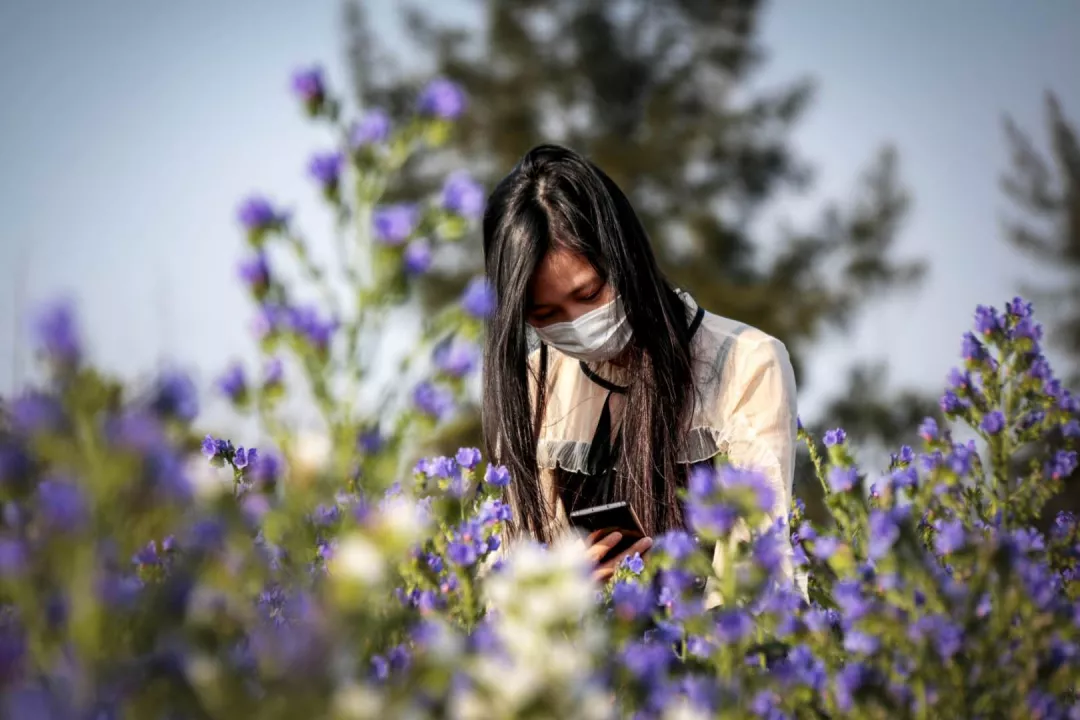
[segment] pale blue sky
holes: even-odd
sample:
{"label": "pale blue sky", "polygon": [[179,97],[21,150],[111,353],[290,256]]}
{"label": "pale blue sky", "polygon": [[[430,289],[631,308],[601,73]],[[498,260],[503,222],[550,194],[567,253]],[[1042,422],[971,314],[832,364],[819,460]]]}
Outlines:
{"label": "pale blue sky", "polygon": [[[302,118],[288,91],[289,74],[296,65],[321,61],[340,85],[344,80],[337,0],[188,0],[182,3],[150,3],[143,0],[3,0],[0,4],[0,191],[0,347],[11,350],[18,307],[67,291],[78,299],[96,360],[125,375],[141,374],[167,355],[208,379],[230,359],[254,355],[247,327],[252,310],[233,277],[242,248],[234,217],[238,199],[259,189],[295,207],[300,222],[314,234],[326,233],[325,219],[304,169],[310,152],[324,148],[325,138]],[[882,142],[892,141],[900,148],[903,174],[914,194],[914,210],[901,238],[902,254],[929,258],[933,273],[920,293],[868,306],[853,337],[828,339],[814,359],[800,400],[804,414],[811,417],[824,396],[840,387],[842,370],[854,356],[890,360],[894,382],[937,388],[951,366],[975,303],[1002,303],[1032,271],[1002,243],[999,220],[1005,207],[996,183],[1006,160],[1000,117],[1008,111],[1027,126],[1042,129],[1042,91],[1055,88],[1074,117],[1080,114],[1075,68],[1080,67],[1080,2],[998,0],[879,2],[853,0],[775,1],[765,17],[764,40],[772,55],[762,83],[810,73],[821,83],[817,100],[793,139],[819,171],[817,190],[810,199],[783,201],[770,218],[805,217],[822,197],[847,198],[858,173]],[[0,353],[0,392],[11,392],[18,364],[11,351]],[[372,2],[372,15],[381,31],[392,32],[393,2]],[[443,14],[461,13],[467,2],[443,3]]]}

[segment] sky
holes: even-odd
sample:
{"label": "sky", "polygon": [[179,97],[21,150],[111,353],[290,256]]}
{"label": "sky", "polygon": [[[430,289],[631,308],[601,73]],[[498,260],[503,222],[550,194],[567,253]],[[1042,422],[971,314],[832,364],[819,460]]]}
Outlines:
{"label": "sky", "polygon": [[[75,297],[95,362],[128,378],[144,374],[168,358],[206,383],[231,360],[257,357],[248,327],[253,309],[234,276],[244,245],[234,214],[240,199],[257,190],[290,206],[309,235],[325,238],[330,228],[305,169],[310,153],[327,148],[328,139],[304,119],[289,92],[289,77],[296,66],[321,62],[339,88],[345,81],[338,0],[188,0],[183,3],[149,3],[144,0],[1,0],[0,10],[0,208],[0,393],[7,394],[29,373],[23,316],[31,306],[60,294]],[[817,98],[791,139],[817,172],[815,190],[804,198],[783,197],[764,222],[811,219],[825,200],[851,201],[860,173],[883,143],[895,144],[915,204],[899,239],[898,256],[927,259],[932,272],[918,291],[867,304],[851,334],[826,337],[812,359],[800,393],[801,414],[812,419],[827,397],[843,388],[844,371],[855,360],[888,360],[893,385],[938,389],[958,355],[960,338],[977,303],[1001,305],[1027,282],[1046,278],[1003,243],[1001,221],[1008,208],[997,184],[1008,158],[1001,125],[1004,112],[1043,136],[1043,91],[1056,89],[1068,114],[1080,118],[1080,87],[1074,81],[1080,63],[1080,4],[1064,2],[868,2],[857,0],[780,1],[768,6],[761,38],[771,57],[757,82],[764,86],[810,75],[818,84]],[[370,19],[389,46],[401,42],[394,2],[369,2]],[[466,0],[444,0],[439,14],[469,20],[476,12]]]}

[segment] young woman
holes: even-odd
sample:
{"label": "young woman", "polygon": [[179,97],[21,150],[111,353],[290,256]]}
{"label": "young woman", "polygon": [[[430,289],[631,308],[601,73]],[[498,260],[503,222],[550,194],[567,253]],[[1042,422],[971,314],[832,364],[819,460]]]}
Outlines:
{"label": "young woman", "polygon": [[679,495],[691,466],[725,454],[732,463],[764,471],[776,491],[770,520],[786,516],[790,504],[796,430],[795,380],[784,344],[756,329],[705,311],[686,293],[672,287],[659,270],[647,236],[627,198],[608,176],[581,156],[565,148],[545,144],[530,151],[491,194],[483,223],[485,267],[498,301],[487,334],[483,399],[485,441],[489,455],[512,471],[509,501],[516,517],[509,539],[522,533],[547,543],[568,530],[567,516],[573,509],[620,500],[631,503],[648,536],[616,557],[600,562],[620,537],[590,535],[585,541],[598,581],[608,578],[625,555],[649,550],[652,536],[685,526]]}

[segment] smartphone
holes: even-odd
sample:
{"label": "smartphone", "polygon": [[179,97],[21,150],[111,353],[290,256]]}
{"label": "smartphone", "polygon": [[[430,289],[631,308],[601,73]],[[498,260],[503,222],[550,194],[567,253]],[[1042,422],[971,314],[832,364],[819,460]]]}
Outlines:
{"label": "smartphone", "polygon": [[588,533],[600,530],[606,531],[605,534],[616,531],[620,532],[623,536],[619,542],[600,562],[605,562],[628,549],[645,535],[642,525],[631,505],[624,501],[580,509],[569,514],[568,520],[571,525]]}

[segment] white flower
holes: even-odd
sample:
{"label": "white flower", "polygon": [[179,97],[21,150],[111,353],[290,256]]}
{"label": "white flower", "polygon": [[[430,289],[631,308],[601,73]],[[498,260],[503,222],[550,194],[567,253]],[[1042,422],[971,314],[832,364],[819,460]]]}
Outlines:
{"label": "white flower", "polygon": [[344,579],[356,580],[366,585],[377,585],[385,578],[387,571],[385,559],[378,547],[362,535],[355,533],[340,540],[330,564],[330,574]]}
{"label": "white flower", "polygon": [[428,526],[428,516],[415,500],[406,496],[400,495],[386,498],[380,505],[377,523],[380,529],[391,543],[398,547],[409,547],[423,538]]}
{"label": "white flower", "polygon": [[352,720],[363,720],[380,717],[384,709],[383,699],[375,689],[365,684],[351,682],[336,691],[333,702],[335,716]]}
{"label": "white flower", "polygon": [[301,474],[315,474],[325,469],[329,464],[332,447],[328,436],[322,433],[304,432],[298,435],[292,453],[292,467]]}
{"label": "white flower", "polygon": [[189,656],[185,664],[186,676],[196,688],[205,687],[214,684],[221,674],[220,666],[217,660],[206,654],[199,653]]}

